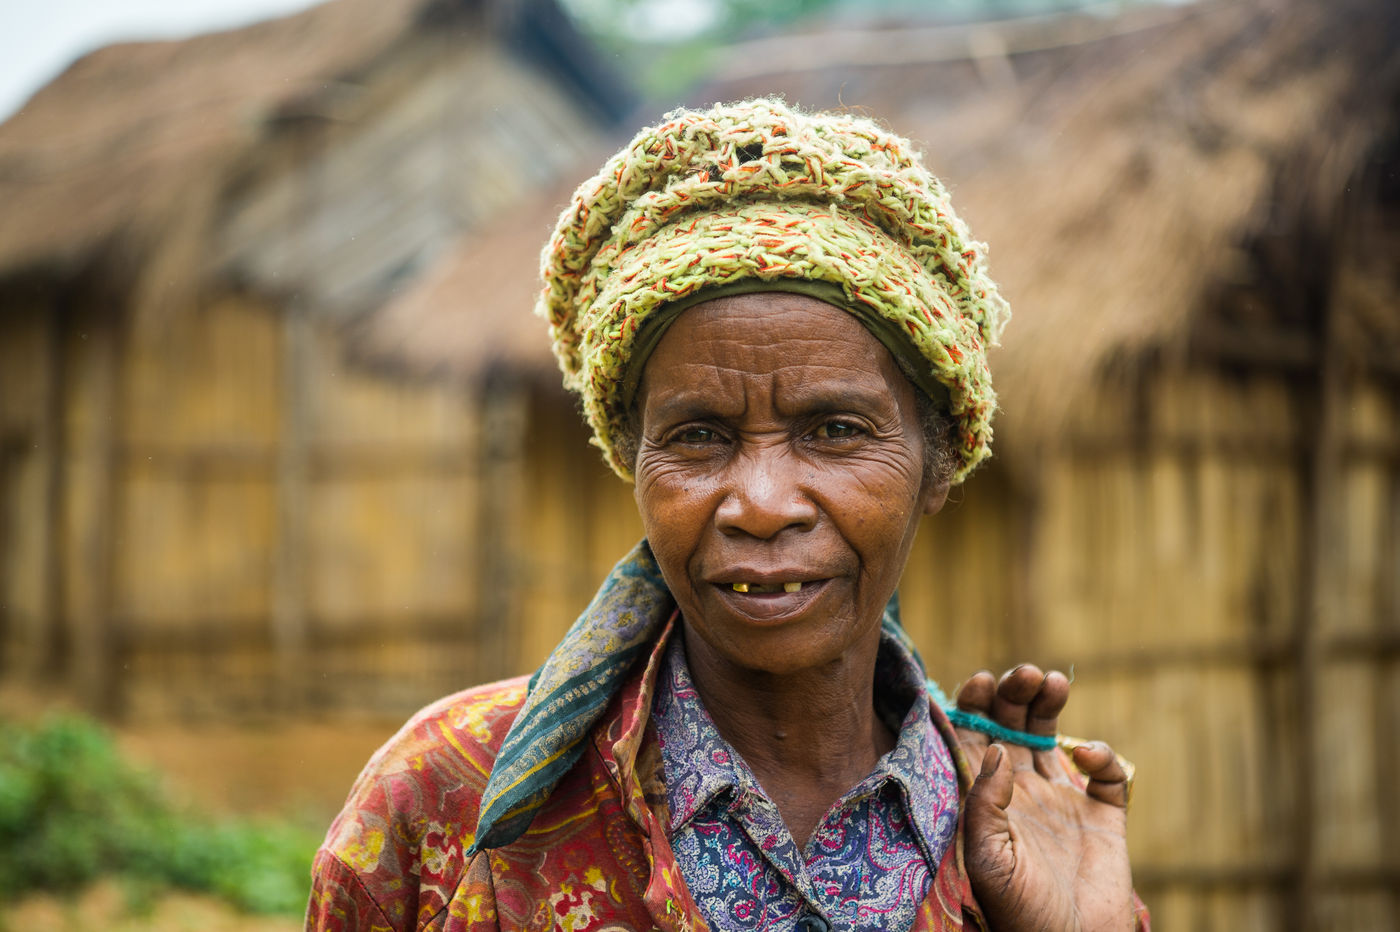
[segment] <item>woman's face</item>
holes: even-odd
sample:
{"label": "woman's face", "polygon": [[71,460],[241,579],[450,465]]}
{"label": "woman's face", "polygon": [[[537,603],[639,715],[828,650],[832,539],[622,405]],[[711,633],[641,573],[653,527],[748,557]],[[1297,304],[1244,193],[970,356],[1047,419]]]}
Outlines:
{"label": "woman's face", "polygon": [[740,668],[780,674],[812,669],[840,660],[854,644],[873,649],[882,613],[906,563],[920,517],[940,509],[949,488],[924,483],[924,449],[913,389],[885,348],[850,314],[813,298],[779,292],[711,300],[687,310],[673,323],[643,368],[638,397],[640,432],[635,493],[648,539],[691,633],[688,650]]}

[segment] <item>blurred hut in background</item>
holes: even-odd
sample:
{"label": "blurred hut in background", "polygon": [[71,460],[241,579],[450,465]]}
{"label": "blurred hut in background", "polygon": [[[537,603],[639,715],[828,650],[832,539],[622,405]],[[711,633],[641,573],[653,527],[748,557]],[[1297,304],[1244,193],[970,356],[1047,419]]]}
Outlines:
{"label": "blurred hut in background", "polygon": [[[805,106],[865,109],[920,142],[976,233],[992,244],[992,268],[1017,312],[994,365],[1002,401],[995,458],[923,532],[903,584],[906,622],[939,676],[955,681],[975,668],[1035,658],[1078,676],[1068,726],[1113,740],[1140,768],[1131,839],[1138,885],[1164,929],[1396,929],[1400,891],[1400,419],[1400,10],[1384,0],[1333,4],[1236,2],[1138,10],[1127,16],[1055,16],[945,28],[846,24],[734,46],[695,102],[777,92]],[[531,409],[522,577],[531,581],[522,657],[540,658],[636,529],[622,487],[593,467],[569,408],[543,389]],[[529,258],[556,203],[548,199],[490,238],[469,238],[428,279],[373,319],[370,341],[416,367],[481,366],[476,338],[456,323],[530,301]],[[530,371],[550,370],[541,342]]]}
{"label": "blurred hut in background", "polygon": [[[0,629],[6,683],[68,682],[95,707],[135,719],[350,711],[394,717],[446,691],[536,665],[640,532],[629,493],[602,465],[562,390],[533,305],[538,251],[570,189],[633,124],[628,99],[550,0],[339,0],[294,18],[188,42],[114,47],[83,59],[0,129]],[[1017,313],[995,365],[1002,399],[996,458],[922,534],[904,584],[906,621],[941,680],[1030,657],[1077,676],[1070,729],[1111,739],[1140,766],[1131,840],[1138,883],[1163,929],[1394,928],[1400,916],[1400,650],[1400,15],[1388,0],[1220,2],[941,27],[844,21],[730,47],[692,102],[778,92],[807,107],[861,107],[920,142],[980,238]]]}
{"label": "blurred hut in background", "polygon": [[[309,709],[400,717],[431,697],[517,667],[504,634],[509,553],[494,546],[518,501],[519,392],[482,390],[496,370],[487,365],[467,380],[430,381],[353,364],[353,326],[436,258],[446,244],[593,163],[631,98],[597,61],[553,0],[339,0],[292,17],[187,41],[116,45],[82,58],[0,129],[0,645],[6,686],[68,689],[94,710],[135,720],[263,715]],[[542,330],[524,313],[508,320],[511,341],[524,322],[534,343]]]}

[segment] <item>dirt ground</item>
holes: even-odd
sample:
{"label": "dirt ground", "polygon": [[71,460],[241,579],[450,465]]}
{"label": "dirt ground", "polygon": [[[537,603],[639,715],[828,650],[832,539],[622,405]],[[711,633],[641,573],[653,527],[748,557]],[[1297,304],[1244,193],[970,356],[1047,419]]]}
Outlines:
{"label": "dirt ground", "polygon": [[101,883],[91,888],[77,900],[65,902],[48,895],[31,897],[17,905],[0,910],[0,932],[66,932],[77,929],[111,932],[298,932],[303,926],[298,918],[250,916],[211,898],[179,893],[164,894],[148,911],[132,912],[123,891],[115,884]]}

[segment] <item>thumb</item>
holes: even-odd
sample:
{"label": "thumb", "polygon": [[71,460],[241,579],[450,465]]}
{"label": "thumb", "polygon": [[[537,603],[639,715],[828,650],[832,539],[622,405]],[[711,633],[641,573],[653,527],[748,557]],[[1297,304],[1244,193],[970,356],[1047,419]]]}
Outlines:
{"label": "thumb", "polygon": [[988,747],[983,758],[980,772],[969,792],[965,813],[966,827],[966,842],[970,852],[989,850],[983,846],[1000,847],[1009,838],[1009,823],[1006,811],[1011,802],[1014,784],[1012,772],[1003,744],[995,743]]}
{"label": "thumb", "polygon": [[[965,864],[973,892],[983,909],[992,928],[1004,928],[1008,917],[1017,917],[1018,923],[1027,919],[1022,914],[1024,903],[1024,877],[1017,881],[1017,851],[1013,843],[1007,809],[1012,801],[1014,782],[1012,768],[1005,746],[993,743],[986,751],[979,774],[969,792],[965,808]],[[1063,928],[1061,924],[1031,921],[1026,928]]]}

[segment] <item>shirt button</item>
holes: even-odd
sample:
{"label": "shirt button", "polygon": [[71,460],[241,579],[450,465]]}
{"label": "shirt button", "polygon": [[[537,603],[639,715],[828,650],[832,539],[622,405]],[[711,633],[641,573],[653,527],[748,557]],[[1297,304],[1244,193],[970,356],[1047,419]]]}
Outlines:
{"label": "shirt button", "polygon": [[799,932],[830,932],[831,928],[830,923],[822,917],[813,915],[808,915],[799,920],[796,927]]}

